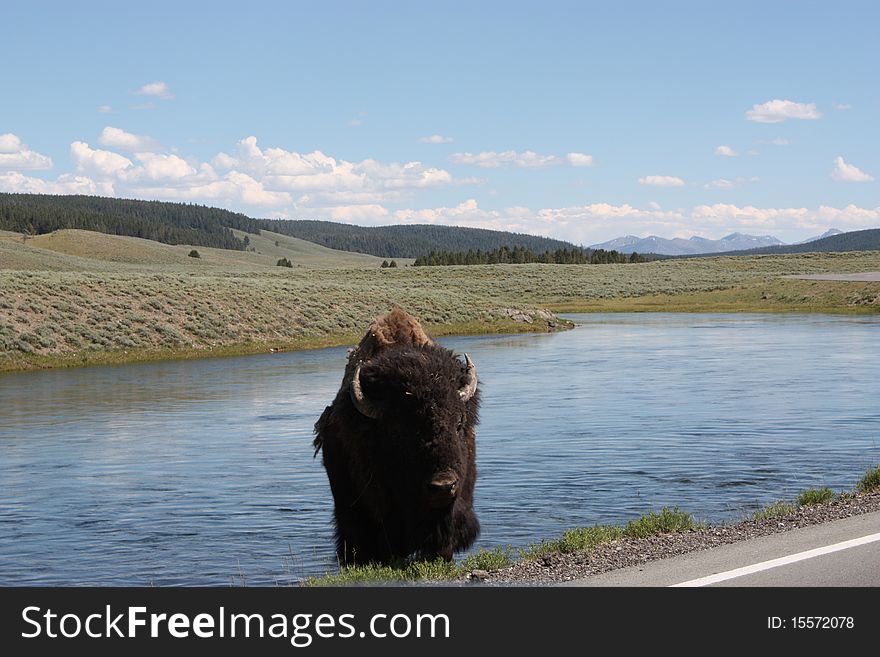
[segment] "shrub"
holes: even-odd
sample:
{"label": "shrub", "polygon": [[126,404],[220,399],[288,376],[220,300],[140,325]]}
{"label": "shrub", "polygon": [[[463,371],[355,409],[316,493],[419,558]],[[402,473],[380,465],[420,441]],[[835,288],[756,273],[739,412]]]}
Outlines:
{"label": "shrub", "polygon": [[18,340],[15,345],[17,349],[23,352],[28,353],[34,353],[34,347],[29,343],[23,340]]}
{"label": "shrub", "polygon": [[469,572],[476,570],[483,570],[487,571],[496,570],[508,566],[512,563],[510,547],[504,548],[499,546],[494,549],[483,548],[476,552],[465,557],[460,564],[460,571]]}
{"label": "shrub", "polygon": [[799,495],[796,501],[799,506],[806,506],[823,504],[834,499],[834,492],[829,488],[826,487],[821,489],[807,489]]}
{"label": "shrub", "polygon": [[753,515],[753,519],[758,521],[784,516],[793,512],[796,508],[795,506],[787,502],[777,501],[757,511]]}
{"label": "shrub", "polygon": [[542,539],[539,543],[534,543],[520,550],[520,557],[526,560],[534,560],[552,553],[565,553],[588,552],[600,545],[611,542],[620,538],[624,535],[624,531],[621,527],[614,525],[598,525],[574,529],[566,531],[561,538],[553,540]]}
{"label": "shrub", "polygon": [[189,253],[188,256],[192,258],[200,258],[200,254],[199,253],[196,249],[192,249]]}
{"label": "shrub", "polygon": [[858,492],[865,493],[880,489],[880,466],[868,470],[858,484],[857,487]]}
{"label": "shrub", "polygon": [[279,266],[291,268],[293,267],[293,264],[288,258],[284,257],[277,261],[276,265]]}
{"label": "shrub", "polygon": [[692,516],[676,507],[672,509],[665,507],[659,513],[651,512],[640,518],[629,522],[624,529],[624,536],[639,538],[658,534],[687,531],[698,528]]}
{"label": "shrub", "polygon": [[569,530],[564,533],[560,543],[560,552],[580,552],[589,550],[601,544],[613,541],[621,537],[624,531],[619,527],[614,525],[599,525],[590,527]]}

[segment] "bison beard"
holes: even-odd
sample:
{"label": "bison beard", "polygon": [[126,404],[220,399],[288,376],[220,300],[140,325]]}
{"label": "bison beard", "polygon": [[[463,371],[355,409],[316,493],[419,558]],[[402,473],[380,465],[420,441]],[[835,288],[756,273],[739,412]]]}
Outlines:
{"label": "bison beard", "polygon": [[341,563],[398,562],[410,557],[451,559],[454,552],[468,548],[479,534],[479,524],[472,507],[475,479],[475,429],[479,404],[475,369],[467,356],[463,364],[451,351],[434,344],[424,333],[417,320],[398,308],[376,321],[351,354],[340,390],[316,424],[315,453],[323,449],[323,460],[334,499],[337,555]]}

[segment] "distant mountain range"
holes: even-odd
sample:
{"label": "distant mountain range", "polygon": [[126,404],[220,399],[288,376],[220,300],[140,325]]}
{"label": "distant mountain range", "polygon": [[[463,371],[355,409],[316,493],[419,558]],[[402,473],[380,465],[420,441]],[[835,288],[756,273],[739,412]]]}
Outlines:
{"label": "distant mountain range", "polygon": [[[248,238],[232,231],[257,234],[264,230],[306,240],[338,250],[359,252],[386,258],[414,258],[442,251],[463,252],[521,248],[539,254],[583,248],[568,242],[534,235],[463,227],[421,224],[366,227],[324,221],[256,219],[222,209],[190,204],[97,197],[0,193],[0,230],[37,235],[64,229],[78,229],[143,238],[174,245],[183,244],[241,250],[249,250]],[[823,251],[880,250],[880,232],[879,228],[843,233],[836,228],[799,243],[787,245],[774,237],[731,233],[718,241],[696,236],[689,239],[627,236],[588,247],[623,253],[655,254],[659,256],[727,255]]]}
{"label": "distant mountain range", "polygon": [[812,237],[792,244],[805,244],[836,235],[842,234],[844,232],[835,228],[831,228],[821,235]]}
{"label": "distant mountain range", "polygon": [[[602,243],[591,245],[590,248],[597,249],[616,250],[622,253],[653,253],[663,255],[687,255],[710,254],[734,251],[744,251],[758,248],[786,246],[784,242],[772,236],[756,236],[735,232],[717,240],[694,236],[688,239],[680,238],[669,239],[653,236],[642,238],[631,235],[610,240]],[[821,235],[812,237],[795,244],[804,244],[836,235],[841,234],[840,230],[832,228]]]}
{"label": "distant mountain range", "polygon": [[770,246],[751,250],[738,250],[714,254],[727,256],[746,255],[760,255],[783,254],[814,252],[835,252],[880,250],[880,228],[846,232],[838,231],[827,237],[822,237],[794,244]]}

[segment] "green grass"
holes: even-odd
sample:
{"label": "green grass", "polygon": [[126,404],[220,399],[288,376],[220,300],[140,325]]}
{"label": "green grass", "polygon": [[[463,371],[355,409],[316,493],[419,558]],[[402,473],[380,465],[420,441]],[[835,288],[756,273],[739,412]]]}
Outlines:
{"label": "green grass", "polygon": [[[491,549],[485,548],[464,558],[458,563],[438,559],[434,561],[413,561],[399,567],[371,564],[341,567],[338,572],[329,572],[322,576],[309,578],[303,582],[303,586],[336,586],[392,582],[438,582],[458,579],[476,570],[494,571],[514,564],[512,547]],[[677,508],[664,507],[660,512],[650,512],[621,526],[615,525],[598,525],[568,530],[559,538],[542,540],[520,549],[517,554],[521,560],[535,560],[554,553],[588,553],[600,546],[622,538],[643,538],[663,534],[701,530],[706,526],[694,520],[693,516]],[[777,501],[755,512],[751,518],[758,521],[787,516],[801,507],[831,502],[835,497],[833,491],[826,487],[819,489],[808,489],[797,496],[795,502]],[[857,485],[854,493],[842,492],[839,497],[844,499],[853,495],[880,490],[880,465],[867,471]]]}
{"label": "green grass", "polygon": [[[296,266],[311,268],[379,268],[382,259],[370,255],[339,251],[299,239],[266,231],[259,235],[233,231],[240,239],[247,235],[250,241],[248,249],[243,251],[198,246],[199,259],[191,258],[192,245],[171,245],[134,237],[114,235],[74,229],[66,229],[33,237],[23,242],[20,234],[0,230],[0,267],[9,269],[71,271],[212,271],[221,270],[258,271],[276,264],[279,258],[286,257]],[[403,259],[402,264],[413,260]]]}
{"label": "green grass", "polygon": [[604,543],[610,542],[622,537],[624,532],[623,528],[615,525],[599,525],[595,526],[567,530],[561,538],[552,540],[543,539],[524,548],[520,552],[521,559],[537,559],[552,553],[566,553],[587,552]]}
{"label": "green grass", "polygon": [[[784,274],[880,270],[880,252],[695,259],[628,265],[519,265],[379,268],[379,258],[337,252],[297,239],[270,233],[251,237],[252,253],[200,247],[198,259],[187,256],[191,248],[85,231],[60,231],[23,241],[12,233],[0,234],[0,371],[49,367],[280,350],[344,344],[360,336],[373,318],[398,304],[419,317],[434,335],[547,330],[547,323],[536,316],[540,308],[575,311],[675,310],[880,312],[880,284],[781,279]],[[536,318],[532,325],[509,320],[509,308],[522,309]],[[279,257],[289,257],[295,267],[276,267]]]}
{"label": "green grass", "polygon": [[[310,577],[303,582],[303,586],[335,586],[364,584],[380,582],[430,582],[447,581],[460,578],[476,570],[493,571],[513,564],[512,547],[491,549],[484,548],[464,558],[458,563],[438,559],[434,561],[413,561],[399,567],[372,564],[344,566],[336,572],[329,572],[319,577]],[[568,530],[559,539],[542,541],[519,550],[519,558],[527,560],[537,559],[552,553],[585,553],[625,536],[640,537],[673,532],[691,531],[700,527],[690,515],[678,509],[665,508],[659,513],[652,512],[622,527],[615,525],[600,525]]]}
{"label": "green grass", "polygon": [[693,516],[676,507],[672,509],[665,507],[659,513],[651,512],[640,518],[629,522],[623,530],[625,536],[633,538],[640,538],[660,534],[677,532],[692,531],[703,527],[694,521]]}
{"label": "green grass", "polygon": [[760,509],[753,514],[752,518],[757,521],[767,520],[774,518],[782,517],[794,512],[797,508],[796,505],[782,501],[777,501]]}
{"label": "green grass", "polygon": [[380,582],[433,582],[453,580],[475,570],[496,570],[511,564],[511,549],[498,547],[494,549],[483,549],[466,557],[458,564],[453,561],[446,561],[440,558],[433,560],[416,560],[397,567],[377,564],[351,565],[341,567],[337,572],[327,573],[323,576],[307,578],[303,583],[304,586],[338,586],[364,584]]}
{"label": "green grass", "polygon": [[834,499],[835,496],[833,491],[827,487],[819,489],[808,489],[804,491],[795,499],[798,506],[808,506],[824,504]]}
{"label": "green grass", "polygon": [[[825,504],[834,500],[836,496],[831,488],[824,487],[817,489],[811,488],[803,491],[795,498],[794,502],[778,501],[762,508],[752,514],[752,519],[759,521],[786,516],[794,512],[801,507]],[[854,494],[870,492],[880,487],[880,466],[867,472],[857,485],[854,492],[840,492],[839,499],[846,499]]]}
{"label": "green grass", "polygon": [[819,281],[780,278],[775,280],[752,281],[725,288],[702,291],[688,291],[632,296],[619,296],[597,300],[571,301],[548,304],[551,309],[560,312],[749,312],[775,313],[798,312],[821,313],[872,314],[880,312],[880,282],[861,282]]}
{"label": "green grass", "polygon": [[503,548],[499,546],[494,549],[483,548],[477,552],[467,556],[459,563],[459,572],[467,573],[476,570],[492,571],[506,567],[512,564],[512,549],[509,547]]}
{"label": "green grass", "polygon": [[880,489],[880,466],[875,467],[875,468],[868,470],[858,483],[857,486],[857,491],[860,493],[869,493]]}

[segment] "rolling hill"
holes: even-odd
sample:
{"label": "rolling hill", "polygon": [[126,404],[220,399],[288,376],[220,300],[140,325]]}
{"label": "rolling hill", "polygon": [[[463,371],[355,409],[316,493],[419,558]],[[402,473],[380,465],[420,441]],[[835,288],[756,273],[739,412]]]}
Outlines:
{"label": "rolling hill", "polygon": [[245,244],[232,233],[233,229],[256,233],[260,230],[260,223],[244,215],[216,208],[191,204],[133,200],[88,196],[77,196],[0,193],[0,230],[39,235],[63,229],[76,229],[148,239],[168,244],[183,244],[241,250],[246,248]]}
{"label": "rolling hill", "polygon": [[[195,245],[200,258],[188,257],[194,245],[170,245],[147,239],[74,229],[64,229],[26,239],[19,233],[0,231],[0,270],[87,271],[135,271],[244,272],[271,269],[276,271],[279,258],[288,258],[294,266],[313,269],[336,268],[378,268],[383,259],[368,255],[337,251],[300,239],[264,231],[259,235],[249,234],[249,247],[244,251]],[[242,239],[247,233],[232,231],[237,239]],[[401,265],[412,261],[401,260]]]}
{"label": "rolling hill", "polygon": [[880,250],[880,228],[871,229],[841,233],[796,244],[771,246],[762,248],[733,250],[714,254],[727,256],[746,255],[768,255],[802,253],[816,253],[858,251],[871,251]]}
{"label": "rolling hill", "polygon": [[462,251],[475,250],[490,251],[506,246],[510,248],[519,247],[538,253],[578,247],[571,243],[544,237],[511,232],[453,226],[417,224],[367,227],[324,221],[302,220],[279,220],[274,222],[276,231],[320,244],[335,249],[365,253],[383,257],[414,258],[428,254],[433,251]]}
{"label": "rolling hill", "polygon": [[403,225],[376,227],[364,227],[325,221],[256,219],[225,210],[192,204],[133,200],[85,196],[64,196],[0,193],[0,230],[38,235],[65,229],[78,229],[123,236],[142,238],[173,245],[182,244],[245,251],[248,247],[244,240],[245,233],[251,236],[267,231],[315,243],[337,251],[347,251],[387,258],[414,258],[435,251],[495,250],[503,246],[530,249],[536,253],[576,247],[571,243],[532,235],[472,228],[428,225]]}

